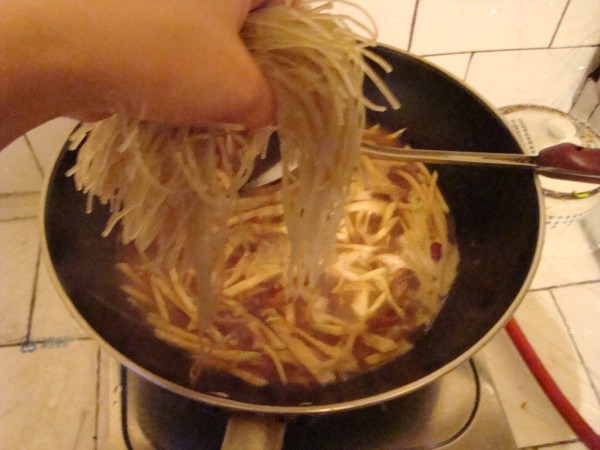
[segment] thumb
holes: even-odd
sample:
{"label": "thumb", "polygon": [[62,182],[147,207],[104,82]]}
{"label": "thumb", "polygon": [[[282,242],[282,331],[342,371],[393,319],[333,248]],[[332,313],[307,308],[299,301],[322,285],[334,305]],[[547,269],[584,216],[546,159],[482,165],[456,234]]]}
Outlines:
{"label": "thumb", "polygon": [[237,50],[237,57],[233,60],[230,68],[224,73],[219,74],[215,73],[221,86],[222,99],[215,105],[222,116],[223,122],[236,123],[241,123],[252,129],[261,127],[274,123],[275,101],[273,92],[265,77],[248,51],[241,41]]}
{"label": "thumb", "polygon": [[[240,38],[235,37],[230,39],[214,40],[210,49],[195,53],[187,59],[188,65],[179,61],[179,69],[168,76],[169,80],[162,88],[154,89],[159,92],[153,103],[141,109],[147,119],[162,121],[178,124],[191,124],[200,126],[218,123],[240,123],[252,130],[274,123],[275,105],[273,93],[260,69]],[[201,60],[197,57],[198,53],[204,55]],[[144,95],[143,99],[149,98]]]}

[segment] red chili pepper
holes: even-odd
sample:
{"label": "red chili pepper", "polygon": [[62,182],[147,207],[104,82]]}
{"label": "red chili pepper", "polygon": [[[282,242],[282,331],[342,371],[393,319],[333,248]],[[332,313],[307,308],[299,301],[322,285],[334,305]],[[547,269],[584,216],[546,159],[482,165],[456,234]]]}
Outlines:
{"label": "red chili pepper", "polygon": [[441,243],[437,242],[435,242],[431,244],[430,249],[432,259],[436,262],[439,262],[442,256],[442,247]]}

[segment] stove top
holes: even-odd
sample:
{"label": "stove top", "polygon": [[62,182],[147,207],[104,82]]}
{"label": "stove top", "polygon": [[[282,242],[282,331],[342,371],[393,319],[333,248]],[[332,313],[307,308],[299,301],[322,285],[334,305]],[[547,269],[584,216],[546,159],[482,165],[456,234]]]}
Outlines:
{"label": "stove top", "polygon": [[[475,357],[421,390],[384,404],[352,411],[322,415],[300,416],[288,419],[283,449],[363,450],[372,449],[462,449],[492,448],[517,449],[516,444],[486,367],[481,358]],[[156,450],[219,449],[227,422],[227,414],[218,408],[201,404],[174,394],[113,363],[116,367],[101,379],[99,448],[139,450]]]}

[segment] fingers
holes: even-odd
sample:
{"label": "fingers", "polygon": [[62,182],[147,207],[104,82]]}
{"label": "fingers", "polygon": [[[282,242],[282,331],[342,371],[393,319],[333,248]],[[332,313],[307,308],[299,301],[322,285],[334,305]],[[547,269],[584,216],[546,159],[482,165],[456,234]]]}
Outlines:
{"label": "fingers", "polygon": [[[233,0],[217,4],[214,0],[180,0],[178,8],[173,9],[170,2],[156,4],[155,8],[147,9],[143,0],[109,3],[114,9],[101,14],[87,2],[79,3],[83,15],[95,18],[72,45],[77,56],[77,66],[83,68],[83,75],[75,77],[81,86],[63,112],[88,120],[103,117],[106,111],[112,111],[143,119],[177,125],[189,125],[202,126],[217,123],[239,123],[253,129],[273,123],[274,102],[272,93],[264,77],[239,37],[239,31],[251,6],[262,7],[268,0]],[[133,33],[131,23],[136,23]]]}
{"label": "fingers", "polygon": [[230,96],[230,102],[223,104],[227,106],[223,113],[226,122],[239,123],[245,124],[248,128],[253,129],[259,128],[274,123],[275,101],[271,90],[265,78],[259,70],[254,61],[248,53],[244,52],[244,56],[240,56],[240,59],[248,68],[242,72],[232,72],[232,77],[237,78],[232,81],[235,88],[236,94]]}
{"label": "fingers", "polygon": [[[272,123],[274,119],[274,101],[270,88],[251,55],[238,37],[232,37],[225,39],[218,33],[213,36],[206,30],[205,40],[199,48],[177,53],[176,58],[166,66],[177,67],[177,71],[169,71],[151,81],[149,85],[143,86],[139,83],[130,83],[129,95],[134,95],[133,103],[124,105],[126,109],[145,119],[179,125],[193,125],[200,126],[218,123],[240,123],[251,129],[255,129]],[[161,66],[155,66],[154,73],[160,72]]]}
{"label": "fingers", "polygon": [[[215,70],[211,73],[205,73],[210,78],[204,79],[205,85],[199,88],[205,89],[205,105],[197,110],[200,115],[197,120],[202,121],[202,115],[206,115],[210,122],[239,123],[243,124],[249,128],[254,129],[271,124],[274,120],[274,101],[272,92],[265,78],[256,65],[254,60],[240,41],[238,45],[231,50],[232,55],[228,60],[230,65],[222,70]],[[214,86],[217,88],[211,92],[210,86]]]}
{"label": "fingers", "polygon": [[[199,66],[194,66],[200,59],[192,56],[190,70],[183,70],[182,73],[194,74],[192,81],[188,76],[187,84],[179,84],[190,92],[197,92],[193,98],[182,95],[182,100],[194,109],[189,112],[195,116],[194,123],[213,122],[241,123],[251,129],[259,128],[274,122],[274,98],[268,83],[245,46],[238,36],[229,36],[221,30],[216,31],[205,28],[204,44],[211,43],[203,50],[196,53],[204,55]],[[263,7],[271,0],[254,0],[251,7]]]}

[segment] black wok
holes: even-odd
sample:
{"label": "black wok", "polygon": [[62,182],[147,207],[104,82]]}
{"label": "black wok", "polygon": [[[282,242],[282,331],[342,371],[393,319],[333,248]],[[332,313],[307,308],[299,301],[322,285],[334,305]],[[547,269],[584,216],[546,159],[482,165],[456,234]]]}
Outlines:
{"label": "black wok", "polygon": [[[149,328],[138,320],[119,289],[119,276],[114,268],[119,250],[116,235],[100,238],[107,216],[105,209],[96,204],[92,214],[85,214],[85,197],[75,190],[72,180],[64,174],[73,164],[77,154],[65,148],[55,166],[47,187],[44,216],[46,255],[53,270],[53,275],[71,310],[89,332],[103,343],[105,348],[122,363],[151,381],[176,393],[212,405],[240,410],[284,414],[319,413],[345,410],[382,402],[416,390],[454,368],[471,356],[501,328],[516,309],[530,282],[539,257],[541,242],[540,192],[532,172],[470,166],[439,166],[439,183],[453,213],[461,258],[457,279],[442,311],[431,329],[408,354],[376,370],[347,381],[316,389],[252,387],[225,374],[208,374],[192,387],[188,377],[189,362],[184,354],[156,339]],[[423,60],[388,47],[376,47],[376,52],[390,62],[395,71],[381,75],[402,103],[400,110],[369,114],[369,121],[393,130],[406,127],[405,137],[415,147],[438,149],[453,148],[520,153],[520,147],[503,121],[493,109],[461,83]],[[364,90],[375,102],[384,103],[375,89],[368,82]]]}

